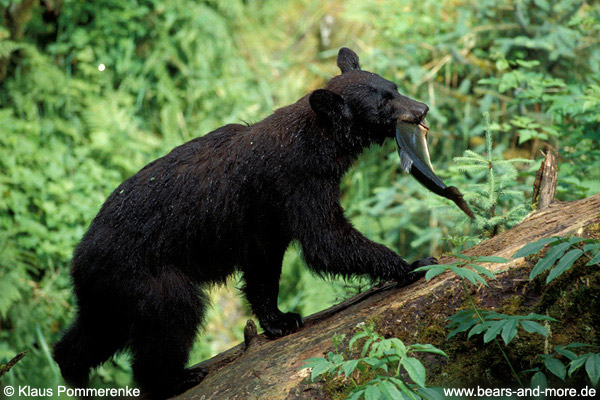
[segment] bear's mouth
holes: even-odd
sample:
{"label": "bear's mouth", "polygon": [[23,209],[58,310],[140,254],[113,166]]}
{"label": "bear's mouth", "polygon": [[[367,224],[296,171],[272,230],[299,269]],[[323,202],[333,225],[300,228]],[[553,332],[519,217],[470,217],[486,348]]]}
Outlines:
{"label": "bear's mouth", "polygon": [[442,181],[434,172],[429,153],[428,144],[428,134],[429,128],[425,119],[417,123],[406,122],[399,120],[396,123],[396,140],[398,147],[398,152],[401,159],[401,165],[403,170],[410,173],[424,186],[429,190],[456,203],[457,206],[471,218],[474,219],[474,215],[458,189],[453,186],[448,187]]}

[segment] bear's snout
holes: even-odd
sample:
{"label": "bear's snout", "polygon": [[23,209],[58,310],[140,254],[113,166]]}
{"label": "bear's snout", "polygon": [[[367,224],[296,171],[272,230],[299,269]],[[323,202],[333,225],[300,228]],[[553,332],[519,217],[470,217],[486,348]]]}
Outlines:
{"label": "bear's snout", "polygon": [[422,122],[429,110],[429,107],[425,104],[408,98],[404,101],[400,101],[396,108],[399,109],[399,114],[397,120],[402,122],[417,123]]}

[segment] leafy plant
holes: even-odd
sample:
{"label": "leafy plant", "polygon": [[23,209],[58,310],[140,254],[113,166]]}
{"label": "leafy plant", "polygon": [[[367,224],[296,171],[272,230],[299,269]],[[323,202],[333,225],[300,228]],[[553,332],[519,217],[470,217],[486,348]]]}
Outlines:
{"label": "leafy plant", "polygon": [[559,237],[550,237],[526,244],[513,255],[513,258],[525,257],[540,252],[545,246],[549,246],[549,250],[538,261],[530,273],[529,279],[532,280],[540,274],[548,270],[551,270],[546,279],[547,284],[561,275],[571,267],[580,257],[586,257],[589,261],[585,264],[588,266],[600,263],[600,240],[577,237],[571,237],[567,238]]}
{"label": "leafy plant", "polygon": [[468,247],[481,241],[480,237],[468,235],[462,236],[464,235],[449,235],[442,239],[447,242],[452,246],[451,248],[457,253]]}
{"label": "leafy plant", "polygon": [[460,277],[463,282],[466,279],[475,285],[479,283],[489,286],[485,279],[480,274],[485,275],[491,279],[495,279],[495,273],[486,268],[479,265],[478,263],[504,263],[508,262],[508,259],[502,257],[490,256],[481,256],[471,257],[464,254],[454,254],[452,255],[460,260],[449,264],[431,265],[417,268],[413,271],[416,272],[427,271],[425,277],[427,281],[447,271],[449,271]]}
{"label": "leafy plant", "polygon": [[[424,398],[428,399],[443,398],[435,389],[426,387],[426,370],[420,360],[412,355],[419,353],[431,353],[448,357],[444,352],[429,344],[420,344],[406,345],[399,339],[395,338],[385,339],[374,330],[373,323],[362,324],[362,330],[351,338],[348,345],[350,352],[355,342],[365,339],[359,358],[345,360],[344,355],[329,352],[326,357],[318,357],[305,360],[306,364],[301,368],[312,368],[311,375],[311,381],[323,375],[339,376],[352,382],[353,388],[348,399],[355,400],[363,398],[367,400],[374,399],[390,399],[407,398],[411,399]],[[359,384],[355,378],[359,375],[363,376],[369,372],[377,373],[376,377],[364,383]]]}
{"label": "leafy plant", "polygon": [[467,339],[477,334],[483,334],[484,344],[494,340],[500,335],[507,346],[518,333],[519,325],[528,333],[537,333],[548,338],[548,331],[545,327],[534,321],[557,321],[550,317],[533,313],[524,316],[516,315],[509,315],[478,309],[476,314],[473,309],[459,311],[449,318],[448,328],[453,329],[446,337],[449,339],[460,333],[469,331]]}
{"label": "leafy plant", "polygon": [[[544,362],[546,369],[563,381],[568,377],[570,377],[580,369],[585,366],[585,370],[593,386],[596,387],[600,379],[600,352],[592,352],[584,353],[579,355],[572,351],[577,348],[590,347],[598,349],[598,346],[581,343],[571,343],[566,345],[556,346],[554,349],[555,355],[540,355]],[[563,356],[569,360],[566,366],[558,357]],[[539,373],[544,374],[541,371]]]}
{"label": "leafy plant", "polygon": [[[597,127],[600,104],[598,100],[598,83],[594,82],[588,87],[582,89],[578,83],[570,82],[567,77],[558,77],[550,75],[544,70],[540,60],[530,60],[516,59],[511,61],[501,58],[496,61],[496,67],[501,73],[495,76],[479,80],[479,84],[490,85],[497,89],[500,94],[509,94],[513,96],[509,103],[516,112],[507,121],[494,125],[493,130],[507,132],[511,131],[518,135],[518,144],[530,142],[533,151],[542,147],[550,146],[558,150],[563,157],[559,166],[562,172],[570,176],[559,184],[564,187],[575,186],[571,182],[577,177],[577,191],[583,190],[589,194],[598,191],[597,172],[587,166],[597,161],[600,154],[597,141]],[[579,171],[575,169],[574,165],[580,165]],[[578,132],[577,140],[574,132]]]}
{"label": "leafy plant", "polygon": [[471,296],[466,282],[468,281],[475,285],[480,284],[490,286],[480,274],[495,280],[495,273],[477,264],[485,262],[504,263],[509,261],[502,257],[470,257],[463,254],[454,254],[460,261],[445,265],[432,265],[418,268],[414,271],[426,271],[426,279],[428,280],[446,271],[450,271],[460,277],[465,295],[471,307],[469,310],[462,310],[450,317],[448,327],[453,329],[446,338],[449,339],[459,333],[469,331],[468,337],[478,334],[484,334],[484,343],[494,341],[510,369],[513,376],[517,381],[523,387],[520,377],[497,338],[499,334],[507,346],[517,334],[519,325],[528,332],[540,334],[547,337],[548,335],[547,329],[533,320],[555,320],[549,317],[531,313],[526,316],[512,316],[479,309]]}
{"label": "leafy plant", "polygon": [[[478,84],[483,84],[495,86],[499,93],[514,93],[515,97],[513,101],[524,106],[538,103],[543,100],[547,94],[564,90],[566,86],[564,80],[549,76],[539,70],[540,60],[526,60],[518,59],[509,61],[503,58],[496,60],[496,68],[503,73],[497,76],[479,80]],[[536,117],[531,113],[519,114],[510,118],[508,122],[494,126],[495,130],[514,130],[518,135],[518,143],[522,144],[533,139],[538,139],[555,143],[560,131],[547,118],[541,119]]]}

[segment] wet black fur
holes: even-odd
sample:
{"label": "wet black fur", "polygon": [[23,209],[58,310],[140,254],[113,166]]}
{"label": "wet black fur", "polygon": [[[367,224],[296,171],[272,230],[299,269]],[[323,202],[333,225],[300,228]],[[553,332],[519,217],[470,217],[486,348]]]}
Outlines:
{"label": "wet black fur", "polygon": [[399,94],[395,85],[377,75],[361,70],[355,53],[343,47],[338,57],[338,64],[343,73],[333,78],[324,89],[317,90],[253,125],[227,125],[178,147],[165,156],[152,162],[124,182],[109,196],[74,252],[72,264],[72,278],[78,307],[75,320],[54,348],[54,356],[66,380],[73,385],[86,386],[90,368],[98,366],[120,349],[128,348],[132,351],[134,377],[145,392],[159,398],[176,394],[199,382],[205,371],[184,369],[204,311],[205,298],[201,289],[210,284],[224,282],[236,269],[243,273],[245,294],[262,327],[275,338],[298,330],[302,322],[300,315],[280,312],[277,305],[278,286],[283,255],[292,240],[300,242],[307,265],[319,274],[362,275],[408,284],[419,277],[410,270],[435,261],[426,259],[409,264],[393,251],[366,238],[348,222],[340,205],[340,179],[364,148],[394,135],[394,124],[397,119],[419,122],[427,112],[426,106]]}

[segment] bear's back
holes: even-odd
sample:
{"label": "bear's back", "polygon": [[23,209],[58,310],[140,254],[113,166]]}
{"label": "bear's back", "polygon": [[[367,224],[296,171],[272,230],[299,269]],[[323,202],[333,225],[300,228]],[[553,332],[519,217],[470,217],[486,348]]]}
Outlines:
{"label": "bear's back", "polygon": [[[208,244],[230,233],[219,231],[239,219],[244,213],[239,193],[244,189],[239,165],[239,141],[249,128],[242,125],[226,125],[206,135],[192,140],[173,149],[170,153],[150,163],[117,187],[105,202],[75,251],[72,265],[87,264],[98,257],[109,258],[103,265],[114,263],[129,264],[133,267],[148,263],[164,263],[180,257],[188,258],[191,254],[182,254],[181,248],[190,248],[191,242]],[[130,249],[138,249],[137,254],[131,254]]]}

